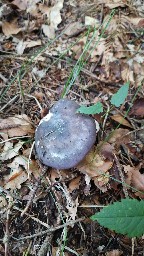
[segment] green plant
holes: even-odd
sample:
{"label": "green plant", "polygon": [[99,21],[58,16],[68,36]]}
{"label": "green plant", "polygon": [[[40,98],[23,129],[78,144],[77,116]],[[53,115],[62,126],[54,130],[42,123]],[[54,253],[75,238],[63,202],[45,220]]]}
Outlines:
{"label": "green plant", "polygon": [[144,201],[139,201],[135,199],[130,199],[126,198],[128,199],[122,199],[121,202],[116,202],[104,208],[98,213],[94,214],[96,215],[91,216],[91,220],[95,221],[95,220],[99,222],[99,224],[105,227],[115,231],[121,234],[126,235],[131,238],[132,237],[139,237],[143,235],[144,233]]}
{"label": "green plant", "polygon": [[[116,106],[114,107],[118,107],[122,104],[123,104],[128,94],[129,86],[129,82],[128,82],[125,84],[112,96],[110,101],[112,105]],[[101,102],[97,102],[97,103],[89,107],[83,106],[79,107],[77,111],[78,113],[91,114],[98,114],[102,112],[103,112],[103,106]]]}

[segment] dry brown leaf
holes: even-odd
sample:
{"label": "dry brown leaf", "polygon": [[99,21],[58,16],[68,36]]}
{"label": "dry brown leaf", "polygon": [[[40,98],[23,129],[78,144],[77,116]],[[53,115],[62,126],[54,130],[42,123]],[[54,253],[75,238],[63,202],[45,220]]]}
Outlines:
{"label": "dry brown leaf", "polygon": [[122,79],[126,82],[130,81],[132,84],[135,84],[134,73],[132,69],[130,68],[132,67],[130,67],[126,64],[122,66],[122,70],[121,73]]}
{"label": "dry brown leaf", "polygon": [[22,55],[25,49],[28,48],[29,48],[41,45],[41,40],[35,40],[37,41],[31,40],[32,41],[29,40],[24,42],[22,39],[21,42],[20,40],[17,46],[16,45],[16,50],[19,55]]}
{"label": "dry brown leaf", "polygon": [[82,29],[82,23],[78,22],[74,22],[72,23],[68,26],[64,32],[64,34],[69,35],[67,36],[71,36],[78,32],[78,31]]}
{"label": "dry brown leaf", "polygon": [[8,22],[4,21],[2,24],[2,30],[3,32],[7,37],[13,35],[13,34],[17,34],[23,29],[19,27],[17,23],[17,20],[12,21],[14,22]]}
{"label": "dry brown leaf", "polygon": [[103,156],[105,157],[103,158],[110,160],[111,162],[114,158],[114,155],[115,151],[114,146],[108,143],[109,142],[102,142],[104,141],[100,142],[97,146],[99,149],[100,154]]}
{"label": "dry brown leaf", "polygon": [[119,256],[123,254],[123,252],[117,249],[115,249],[113,250],[105,253],[107,254],[104,255],[109,256]]}
{"label": "dry brown leaf", "polygon": [[41,173],[41,170],[38,164],[35,160],[31,160],[29,164],[29,172],[32,173],[36,180],[37,179],[38,179]]}
{"label": "dry brown leaf", "polygon": [[[10,117],[6,119],[1,119],[0,127],[1,131],[2,132],[8,135],[9,137],[22,136],[29,134],[33,134],[34,133],[34,129],[30,123],[30,121],[27,115],[23,114],[24,115],[16,115],[12,117]],[[19,127],[16,127],[17,126]],[[12,128],[13,127],[15,128]]]}
{"label": "dry brown leaf", "polygon": [[7,201],[4,196],[0,196],[0,210],[7,206],[8,202],[7,204]]}
{"label": "dry brown leaf", "polygon": [[26,181],[28,177],[26,173],[25,172],[21,167],[18,167],[17,170],[12,171],[11,174],[6,177],[5,178],[5,184],[4,188],[7,189],[13,190],[18,189],[22,188],[21,187],[21,184],[25,182]]}
{"label": "dry brown leaf", "polygon": [[11,3],[13,4],[19,8],[21,10],[26,10],[28,5],[29,0],[15,0]]}
{"label": "dry brown leaf", "polygon": [[96,28],[98,28],[100,25],[100,21],[97,19],[89,16],[85,16],[85,25],[88,26],[92,26]]}
{"label": "dry brown leaf", "polygon": [[19,189],[21,188],[21,184],[27,180],[28,176],[24,170],[23,171],[23,167],[26,171],[27,167],[28,159],[26,157],[22,156],[19,156],[15,157],[12,163],[8,164],[8,167],[11,168],[11,173],[9,175],[5,176],[5,183],[4,187],[5,189],[9,189],[13,190],[18,188]]}
{"label": "dry brown leaf", "polygon": [[3,161],[10,159],[17,155],[18,155],[19,150],[22,146],[24,142],[19,142],[14,145],[13,144],[12,142],[7,141],[4,146],[3,151],[0,156],[0,160]]}
{"label": "dry brown leaf", "polygon": [[134,115],[140,117],[144,117],[144,98],[139,98],[141,99],[137,99],[134,103],[131,109],[130,114],[130,115]]}
{"label": "dry brown leaf", "polygon": [[78,201],[78,197],[73,201],[71,200],[67,202],[67,206],[66,207],[68,211],[69,215],[73,221],[74,220],[75,220],[77,213],[77,209],[79,205]]}
{"label": "dry brown leaf", "polygon": [[71,193],[76,189],[78,189],[80,184],[81,176],[79,176],[71,180],[68,186],[69,190],[70,194]]}
{"label": "dry brown leaf", "polygon": [[122,116],[122,115],[119,114],[111,116],[111,119],[125,126],[132,128],[131,124]]}
{"label": "dry brown leaf", "polygon": [[105,191],[105,185],[108,183],[109,179],[108,170],[112,167],[113,163],[112,161],[106,160],[102,156],[95,152],[95,150],[93,149],[87,154],[85,158],[77,167],[79,170],[81,172],[85,174],[86,174],[93,179],[97,187],[103,191]]}
{"label": "dry brown leaf", "polygon": [[63,4],[64,0],[60,0],[56,1],[54,5],[48,9],[46,7],[44,12],[44,8],[42,8],[41,4],[40,7],[41,9],[45,14],[46,12],[47,18],[49,25],[47,25],[43,24],[42,27],[43,32],[48,38],[53,39],[55,36],[55,30],[56,30],[58,25],[60,24],[62,20],[61,18],[61,14],[60,12],[63,7]]}
{"label": "dry brown leaf", "polygon": [[[125,173],[127,174],[126,183],[132,187],[133,187],[138,190],[144,192],[144,174],[142,174],[139,172],[140,166],[138,167],[132,167],[129,165],[125,166],[123,166],[124,168]],[[140,193],[141,192],[136,192],[136,196],[137,195],[142,198],[144,198],[144,194]]]}
{"label": "dry brown leaf", "polygon": [[13,170],[13,171],[18,169],[19,166],[23,166],[25,170],[27,170],[28,158],[24,157],[26,156],[21,155],[16,157],[15,157],[12,163],[8,164],[7,166]]}
{"label": "dry brown leaf", "polygon": [[128,129],[118,128],[120,129],[117,129],[111,132],[111,135],[109,139],[108,140],[109,143],[116,144],[116,145],[127,144],[130,140],[130,135],[129,133],[128,135],[129,131]]}

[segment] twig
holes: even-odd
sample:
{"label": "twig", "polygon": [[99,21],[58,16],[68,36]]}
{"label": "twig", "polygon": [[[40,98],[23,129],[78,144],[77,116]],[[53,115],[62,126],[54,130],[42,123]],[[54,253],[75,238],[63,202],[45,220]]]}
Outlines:
{"label": "twig", "polygon": [[12,238],[18,241],[23,240],[30,239],[35,237],[42,236],[46,234],[51,232],[55,232],[55,231],[65,227],[68,226],[70,226],[78,222],[83,221],[87,218],[83,217],[81,218],[80,218],[76,220],[69,221],[66,223],[53,228],[51,228],[45,231],[40,232],[36,234],[30,236],[22,237],[18,239],[14,237]]}
{"label": "twig", "polygon": [[6,103],[7,104],[3,106],[0,110],[1,113],[2,111],[3,110],[14,101],[15,101],[15,100],[18,96],[19,95],[15,95],[11,100]]}
{"label": "twig", "polygon": [[35,99],[36,102],[41,111],[42,111],[42,107],[39,102],[35,96],[24,93],[24,95],[25,95],[31,98]]}
{"label": "twig", "polygon": [[[43,222],[37,218],[36,218],[25,212],[24,214],[30,218],[43,226],[47,228],[51,228],[50,227],[47,223]],[[15,206],[12,208],[15,209],[21,212],[22,214],[24,210],[21,209]]]}
{"label": "twig", "polygon": [[38,256],[42,256],[49,255],[48,253],[50,250],[50,244],[53,237],[53,236],[52,232],[51,234],[48,234],[45,239],[38,253]]}
{"label": "twig", "polygon": [[28,136],[28,138],[32,136],[27,135],[25,136],[19,136],[8,139],[0,142],[0,144],[5,143],[5,142],[17,139],[23,138],[27,138]]}
{"label": "twig", "polygon": [[30,164],[32,152],[35,144],[35,140],[32,144],[29,155],[27,167],[28,178],[29,180],[30,174]]}
{"label": "twig", "polygon": [[[120,163],[116,155],[114,154],[115,159],[117,167],[118,167],[119,173],[121,178],[122,184],[125,184],[124,177]],[[127,188],[123,186],[123,191],[126,198],[130,196],[128,194]]]}
{"label": "twig", "polygon": [[8,256],[8,250],[9,252],[8,248],[10,235],[9,232],[9,218],[11,209],[13,202],[13,200],[11,196],[9,196],[9,203],[7,211],[6,220],[6,230],[3,240],[4,245],[5,243],[5,256]]}
{"label": "twig", "polygon": [[34,187],[30,197],[30,199],[27,204],[25,208],[21,214],[22,217],[25,213],[26,213],[30,206],[35,196],[37,190],[40,184],[41,180],[46,172],[47,171],[47,167],[43,167],[42,174],[41,175],[36,182],[35,187]]}

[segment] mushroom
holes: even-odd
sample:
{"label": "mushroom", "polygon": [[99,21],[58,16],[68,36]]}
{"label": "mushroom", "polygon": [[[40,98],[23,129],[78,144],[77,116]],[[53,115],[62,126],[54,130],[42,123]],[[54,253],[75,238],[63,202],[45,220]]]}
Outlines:
{"label": "mushroom", "polygon": [[84,114],[75,113],[79,107],[79,106],[76,102],[68,99],[60,99],[57,103],[53,105],[49,112],[40,122],[36,130],[35,135],[35,146],[38,158],[42,163],[48,166],[59,169],[66,169],[74,167],[83,159],[90,150],[94,144],[96,139],[96,126],[95,122],[93,118]]}

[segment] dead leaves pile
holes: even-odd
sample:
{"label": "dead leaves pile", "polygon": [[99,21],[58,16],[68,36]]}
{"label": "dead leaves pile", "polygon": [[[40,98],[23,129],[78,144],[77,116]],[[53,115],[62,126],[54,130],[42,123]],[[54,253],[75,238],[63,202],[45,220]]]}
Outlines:
{"label": "dead leaves pile", "polygon": [[1,152],[0,156],[0,160],[3,164],[6,161],[10,160],[10,163],[7,163],[7,167],[11,170],[9,175],[5,175],[4,177],[3,186],[5,189],[9,189],[13,190],[21,188],[21,184],[25,182],[27,180],[28,176],[27,171],[28,173],[28,163],[29,159],[23,154],[24,150],[23,146],[27,143],[21,140],[19,140],[19,136],[22,139],[26,138],[29,139],[33,136],[34,132],[34,129],[28,117],[24,114],[22,115],[16,115],[12,117],[10,117],[6,119],[1,119],[0,126],[0,135],[2,138],[0,142]]}
{"label": "dead leaves pile", "polygon": [[[41,30],[48,39],[53,39],[55,36],[55,32],[57,29],[57,27],[62,21],[60,12],[63,7],[64,0],[53,1],[53,5],[49,6],[43,3],[39,0],[14,0],[8,4],[2,5],[0,9],[1,18],[3,18],[2,24],[2,31],[6,38],[7,39],[12,36],[13,38],[13,44],[15,44],[10,47],[15,47],[17,54],[22,55],[25,49],[29,48],[33,48],[33,47],[42,45],[42,40],[38,39],[35,39],[35,30]],[[7,21],[8,17],[12,17],[10,21]],[[16,13],[17,12],[20,14],[16,15]],[[21,15],[21,21],[19,20]]]}

